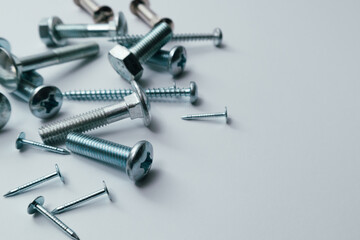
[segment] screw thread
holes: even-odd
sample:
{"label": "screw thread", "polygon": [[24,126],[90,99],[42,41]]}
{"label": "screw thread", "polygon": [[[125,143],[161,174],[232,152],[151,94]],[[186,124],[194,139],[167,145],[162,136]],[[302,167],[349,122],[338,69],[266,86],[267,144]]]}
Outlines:
{"label": "screw thread", "polygon": [[197,114],[187,115],[186,118],[189,119],[205,118],[216,117],[221,117],[226,115],[223,113],[210,113],[208,114]]}
{"label": "screw thread", "polygon": [[45,150],[56,153],[63,154],[71,154],[65,149],[61,148],[47,145],[37,142],[25,139],[22,140],[23,144],[27,144],[35,147],[36,148]]}
{"label": "screw thread", "polygon": [[155,53],[152,57],[148,59],[147,63],[154,64],[160,66],[161,66],[166,69],[170,68],[169,67],[170,52],[168,51],[163,50],[159,50],[159,51]]}

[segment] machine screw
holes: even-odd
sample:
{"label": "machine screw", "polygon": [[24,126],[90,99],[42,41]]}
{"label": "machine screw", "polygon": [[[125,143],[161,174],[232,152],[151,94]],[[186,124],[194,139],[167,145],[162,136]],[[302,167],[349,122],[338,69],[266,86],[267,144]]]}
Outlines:
{"label": "machine screw", "polygon": [[222,113],[213,113],[195,114],[187,115],[182,117],[183,120],[195,120],[211,118],[221,117],[225,117],[226,124],[228,121],[227,107],[225,107],[225,111]]}
{"label": "machine screw", "polygon": [[116,46],[109,51],[108,56],[110,63],[117,73],[122,76],[125,80],[129,81],[133,80],[137,81],[142,77],[143,69],[141,63],[145,62],[159,50],[163,46],[171,39],[172,35],[172,30],[170,26],[166,22],[162,22],[158,24],[149,32],[138,42],[129,48],[119,45]]}
{"label": "machine screw", "polygon": [[47,181],[56,177],[59,177],[62,182],[64,183],[64,179],[61,174],[59,168],[57,164],[55,164],[55,172],[49,174],[37,179],[25,184],[18,187],[10,191],[3,196],[6,197],[10,197],[16,195],[25,191],[31,188]]}
{"label": "machine screw", "polygon": [[[204,33],[197,33],[191,34],[193,33],[185,34],[173,34],[171,41],[212,41],[216,47],[220,47],[222,43],[223,34],[220,28],[215,28],[213,32],[208,34]],[[142,39],[145,36],[141,35],[131,35],[125,34],[127,35],[117,36],[112,38],[108,41],[116,42],[122,45],[129,46],[130,46]]]}
{"label": "machine screw", "polygon": [[106,23],[113,19],[114,15],[113,10],[108,6],[102,6],[98,5],[95,1],[91,0],[74,0],[74,3],[83,9],[90,14],[93,18],[94,22],[99,23]]}
{"label": "machine screw", "polygon": [[138,142],[132,148],[109,141],[78,133],[69,133],[66,140],[66,145],[69,150],[75,153],[116,166],[125,171],[130,179],[134,181],[138,181],[147,175],[150,170],[153,160],[153,149],[152,144],[144,140]]}
{"label": "machine screw", "polygon": [[105,181],[103,181],[104,186],[103,188],[92,193],[87,195],[80,198],[67,203],[55,208],[51,213],[53,214],[57,214],[70,210],[83,203],[100,196],[106,194],[110,200],[111,202],[112,200],[110,194],[106,185]]}
{"label": "machine screw", "polygon": [[58,17],[54,16],[49,18],[45,18],[40,21],[39,26],[39,32],[41,40],[48,46],[63,46],[67,44],[67,38],[77,38],[100,37],[114,37],[119,35],[126,34],[128,29],[126,20],[124,15],[121,11],[118,16],[116,21],[114,20],[106,24],[63,24],[62,20]]}
{"label": "machine screw", "polygon": [[53,215],[46,209],[43,207],[44,201],[44,197],[42,196],[38,196],[34,201],[29,204],[27,210],[28,214],[33,214],[37,212],[39,212],[39,213],[47,218],[59,227],[59,228],[73,239],[77,240],[81,240],[80,239],[75,232],[71,229],[59,219]]}
{"label": "machine screw", "polygon": [[1,93],[0,94],[0,129],[1,129],[6,125],[9,120],[11,113],[11,106],[9,101],[6,96]]}
{"label": "machine screw", "polygon": [[23,132],[21,132],[16,140],[16,148],[20,150],[21,149],[22,149],[24,145],[29,145],[34,147],[40,149],[56,153],[66,155],[70,154],[70,152],[65,149],[42,144],[43,143],[36,142],[29,140],[25,139],[25,133]]}
{"label": "machine screw", "polygon": [[84,132],[107,125],[114,122],[130,117],[131,119],[142,118],[146,127],[151,123],[151,116],[149,111],[150,105],[145,94],[134,81],[132,82],[133,92],[131,95],[125,96],[123,100],[115,104],[107,106],[91,111],[79,115],[60,121],[55,122],[39,128],[39,134],[45,144],[54,144],[64,142],[68,133],[73,132]]}

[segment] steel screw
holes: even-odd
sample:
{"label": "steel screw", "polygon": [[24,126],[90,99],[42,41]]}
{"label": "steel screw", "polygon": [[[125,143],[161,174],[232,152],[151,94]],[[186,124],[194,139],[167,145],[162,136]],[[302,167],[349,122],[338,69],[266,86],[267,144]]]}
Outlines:
{"label": "steel screw", "polygon": [[129,81],[133,80],[137,81],[142,77],[143,69],[141,63],[145,62],[159,50],[163,46],[171,39],[172,35],[172,31],[169,25],[164,22],[158,24],[138,42],[134,45],[129,48],[119,45],[115,46],[114,48],[109,51],[108,56],[110,63],[117,73],[122,76],[125,80]]}
{"label": "steel screw", "polygon": [[112,201],[111,197],[106,185],[105,181],[103,181],[104,186],[105,187],[92,193],[87,195],[80,198],[67,203],[55,208],[51,213],[53,214],[57,214],[70,210],[83,203],[100,196],[106,194],[110,200],[111,201]]}
{"label": "steel screw", "polygon": [[69,133],[66,140],[66,145],[69,150],[75,153],[95,159],[112,165],[118,167],[126,172],[129,178],[134,181],[138,181],[147,175],[150,170],[153,160],[153,149],[152,144],[144,140],[138,142],[132,148],[109,141],[79,133]]}
{"label": "steel screw", "polygon": [[64,183],[64,179],[61,174],[59,168],[57,164],[55,164],[55,172],[52,173],[47,175],[20,186],[10,191],[3,196],[6,197],[10,197],[16,195],[36,186],[47,181],[56,177],[59,177],[62,182]]}
{"label": "steel screw", "polygon": [[109,6],[102,6],[98,5],[95,1],[91,0],[74,0],[74,3],[85,10],[87,12],[93,17],[94,22],[99,23],[106,23],[113,19],[114,15],[113,11],[112,10]]}
{"label": "steel screw", "polygon": [[[193,33],[185,34],[173,34],[173,38],[169,41],[213,41],[213,42],[216,47],[220,47],[222,43],[223,34],[220,28],[215,28],[213,32],[213,33],[206,34],[208,33],[197,33],[191,34]],[[125,34],[127,35],[117,36],[112,38],[108,41],[117,42],[122,45],[129,46],[130,46],[142,39],[145,36],[141,35],[131,35]]]}
{"label": "steel screw", "polygon": [[73,132],[84,132],[130,117],[131,119],[142,118],[146,127],[151,123],[151,118],[149,110],[150,105],[145,94],[134,81],[132,82],[133,92],[131,95],[125,96],[123,100],[118,103],[104,107],[85,113],[60,121],[55,122],[51,124],[39,128],[39,133],[44,143],[49,144],[54,144],[64,142],[68,133]]}
{"label": "steel screw", "polygon": [[58,17],[54,16],[49,18],[42,19],[39,24],[39,32],[41,40],[48,46],[63,46],[67,44],[67,38],[77,38],[100,37],[114,37],[119,35],[126,34],[128,29],[126,20],[124,15],[121,11],[116,21],[112,21],[107,24],[63,24],[62,20]]}
{"label": "steel screw", "polygon": [[47,218],[59,227],[59,228],[73,239],[77,240],[81,240],[80,239],[75,232],[71,229],[59,219],[53,215],[46,209],[43,207],[44,201],[44,197],[42,196],[38,196],[34,201],[29,204],[27,210],[28,214],[33,214],[37,212],[38,212]]}
{"label": "steel screw", "polygon": [[228,122],[227,106],[226,108],[225,106],[225,111],[222,113],[213,113],[195,114],[187,115],[182,117],[183,120],[195,120],[211,118],[221,117],[225,117],[225,121]]}
{"label": "steel screw", "polygon": [[16,140],[16,148],[20,150],[21,149],[22,149],[24,145],[29,145],[34,147],[40,149],[56,153],[66,155],[70,154],[70,152],[65,149],[42,144],[43,143],[36,142],[29,140],[25,139],[25,133],[23,132],[21,132]]}
{"label": "steel screw", "polygon": [[11,106],[9,101],[6,96],[1,93],[0,94],[0,129],[1,129],[6,125],[9,120],[11,113]]}

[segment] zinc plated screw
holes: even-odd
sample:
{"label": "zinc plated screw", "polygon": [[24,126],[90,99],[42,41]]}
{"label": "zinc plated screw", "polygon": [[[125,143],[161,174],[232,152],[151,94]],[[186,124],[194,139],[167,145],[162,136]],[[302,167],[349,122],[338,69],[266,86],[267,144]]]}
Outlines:
{"label": "zinc plated screw", "polygon": [[[133,91],[130,89],[115,89],[113,90],[79,90],[63,92],[63,97],[68,100],[89,101],[105,101],[118,100],[122,99],[126,96],[131,94]],[[157,100],[167,98],[167,99],[171,98],[175,98],[188,97],[191,103],[195,103],[198,98],[198,90],[197,86],[195,82],[190,82],[190,86],[187,88],[179,88],[175,87],[167,88],[158,88],[146,89],[145,93],[149,100]]]}
{"label": "zinc plated screw", "polygon": [[[216,47],[220,47],[222,43],[223,34],[220,28],[215,28],[213,32],[214,33],[202,33],[176,34],[172,34],[174,35],[170,41],[212,41]],[[125,35],[113,37],[108,41],[116,42],[122,45],[129,46],[130,46],[142,39],[145,36],[141,35],[131,35],[125,34]]]}
{"label": "zinc plated screw", "polygon": [[0,94],[0,129],[1,129],[6,125],[9,120],[11,113],[11,106],[9,101],[6,96],[1,93]]}
{"label": "zinc plated screw", "polygon": [[95,198],[100,196],[106,194],[110,200],[111,202],[112,200],[110,194],[106,185],[105,181],[103,181],[104,186],[103,188],[92,193],[75,200],[72,201],[57,207],[53,210],[50,212],[53,214],[59,214],[72,209],[81,204]]}
{"label": "zinc plated screw", "polygon": [[45,201],[43,196],[38,196],[34,201],[29,204],[27,210],[28,214],[33,214],[37,212],[38,212],[42,215],[47,218],[60,228],[60,229],[68,235],[73,239],[77,240],[81,240],[80,239],[75,232],[71,229],[59,219],[52,214],[46,209],[43,207],[44,201]]}
{"label": "zinc plated screw", "polygon": [[128,29],[126,20],[124,14],[120,11],[117,19],[110,22],[106,24],[63,24],[62,20],[58,17],[54,16],[49,18],[45,18],[40,21],[39,26],[39,34],[42,41],[48,46],[63,46],[67,44],[67,38],[77,38],[100,37],[114,37],[119,35],[126,34]]}
{"label": "zinc plated screw", "polygon": [[195,120],[204,119],[220,117],[224,117],[227,124],[228,120],[227,107],[225,107],[225,111],[222,113],[213,113],[195,114],[187,115],[182,117],[183,120]]}
{"label": "zinc plated screw", "polygon": [[57,147],[55,147],[47,145],[37,142],[25,139],[25,133],[23,132],[21,132],[16,140],[16,148],[20,150],[21,149],[22,149],[24,145],[29,145],[36,148],[60,154],[67,155],[71,153],[65,149]]}
{"label": "zinc plated screw", "polygon": [[145,94],[134,81],[132,82],[133,92],[131,95],[125,96],[123,100],[115,104],[107,106],[91,111],[66,119],[62,120],[43,126],[39,129],[39,134],[45,144],[54,144],[64,142],[68,133],[73,132],[84,132],[107,125],[114,122],[127,118],[135,119],[138,118],[142,118],[146,127],[151,123],[151,116],[149,111],[150,105]]}
{"label": "zinc plated screw", "polygon": [[138,142],[132,148],[109,141],[79,133],[69,133],[66,140],[66,145],[69,150],[75,153],[118,167],[126,172],[129,178],[134,181],[138,181],[147,175],[150,170],[153,160],[153,149],[152,144],[144,140]]}
{"label": "zinc plated screw", "polygon": [[47,181],[56,177],[59,177],[62,182],[64,183],[64,179],[61,174],[59,168],[57,164],[55,164],[55,172],[49,174],[37,179],[25,184],[18,187],[9,191],[9,192],[4,195],[4,197],[10,197],[16,195],[36,186]]}
{"label": "zinc plated screw", "polygon": [[106,23],[113,19],[114,15],[113,11],[110,7],[105,5],[101,6],[93,0],[74,0],[74,3],[83,9],[90,14],[93,18],[94,22],[99,23]]}
{"label": "zinc plated screw", "polygon": [[141,63],[145,62],[152,56],[163,46],[171,39],[172,35],[172,30],[170,26],[166,22],[162,22],[158,24],[149,32],[138,42],[129,48],[119,45],[116,46],[109,51],[108,56],[110,63],[117,73],[122,76],[125,80],[130,81],[134,80],[136,81],[140,79],[143,73],[143,69]]}

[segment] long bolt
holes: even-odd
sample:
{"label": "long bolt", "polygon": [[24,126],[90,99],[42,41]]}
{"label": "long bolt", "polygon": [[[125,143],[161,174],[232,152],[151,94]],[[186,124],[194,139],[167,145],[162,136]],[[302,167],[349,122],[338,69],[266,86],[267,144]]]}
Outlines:
{"label": "long bolt", "polygon": [[150,124],[151,118],[149,111],[150,105],[145,94],[134,81],[132,82],[133,90],[134,91],[131,95],[125,96],[123,100],[118,103],[100,108],[92,111],[88,112],[63,120],[52,123],[39,128],[39,134],[45,144],[50,144],[50,145],[64,142],[68,133],[73,132],[84,132],[107,125],[114,122],[127,118],[135,119],[138,118],[142,118],[146,127]]}
{"label": "long bolt", "polygon": [[3,196],[6,197],[10,197],[16,195],[25,191],[38,185],[54,178],[59,177],[62,182],[64,183],[64,179],[61,174],[59,168],[57,164],[55,164],[55,172],[49,174],[37,179],[25,184],[18,187],[10,191]]}
{"label": "long bolt", "polygon": [[74,0],[75,4],[82,8],[83,9],[90,14],[93,18],[94,22],[99,23],[106,23],[113,19],[114,15],[113,11],[112,10],[109,6],[102,6],[98,5],[95,1],[91,0]]}
{"label": "long bolt", "polygon": [[224,117],[226,122],[228,122],[228,118],[227,107],[225,107],[225,111],[221,113],[211,113],[197,114],[193,114],[187,115],[182,117],[183,120],[193,120],[206,119],[211,118]]}
{"label": "long bolt", "polygon": [[[114,89],[112,90],[81,90],[69,91],[63,92],[63,97],[68,100],[85,101],[114,101],[122,99],[126,96],[130,95],[133,91],[130,89]],[[180,98],[185,97],[189,98],[191,103],[195,103],[198,97],[197,86],[195,82],[190,82],[190,86],[187,88],[179,88],[175,87],[167,88],[156,88],[146,89],[145,93],[150,101],[156,101],[162,99],[170,100],[170,98]]]}
{"label": "long bolt", "polygon": [[47,218],[60,228],[61,230],[73,239],[77,240],[81,240],[80,239],[75,232],[59,219],[53,215],[46,209],[43,207],[44,201],[44,197],[42,196],[38,196],[34,201],[29,204],[27,210],[28,214],[33,214],[37,212],[38,212],[42,215]]}
{"label": "long bolt", "polygon": [[79,133],[71,133],[67,136],[66,145],[68,149],[73,152],[117,167],[126,172],[129,178],[134,181],[138,181],[147,175],[150,170],[153,160],[153,148],[150,142],[144,141],[140,141],[133,146],[132,148],[109,141]]}
{"label": "long bolt", "polygon": [[25,139],[25,133],[23,132],[21,132],[16,140],[16,148],[20,150],[21,149],[22,149],[24,145],[28,145],[39,149],[48,151],[60,154],[67,155],[71,153],[65,149],[57,147],[55,147],[47,145],[37,142]]}
{"label": "long bolt", "polygon": [[58,214],[72,209],[79,205],[98,197],[106,194],[110,200],[112,202],[111,197],[107,187],[105,181],[103,181],[104,186],[103,188],[92,193],[75,200],[72,201],[57,207],[50,213],[54,214]]}
{"label": "long bolt", "polygon": [[[213,42],[216,47],[220,47],[222,43],[223,34],[220,28],[215,28],[213,32],[214,33],[203,33],[175,34],[174,33],[172,39],[169,41],[213,41]],[[108,41],[116,42],[122,45],[129,46],[130,46],[136,43],[144,37],[143,35],[131,35],[125,34],[127,35],[117,36],[112,38]]]}

